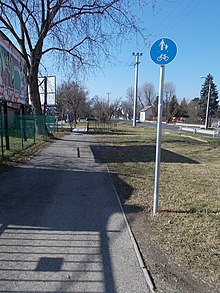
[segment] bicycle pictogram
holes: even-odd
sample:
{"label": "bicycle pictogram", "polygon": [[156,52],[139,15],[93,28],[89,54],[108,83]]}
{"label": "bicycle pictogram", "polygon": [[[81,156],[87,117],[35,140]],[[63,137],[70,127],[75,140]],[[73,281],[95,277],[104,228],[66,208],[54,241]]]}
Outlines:
{"label": "bicycle pictogram", "polygon": [[157,61],[163,61],[161,60],[168,61],[169,59],[169,57],[165,54],[161,54],[161,55],[157,57]]}

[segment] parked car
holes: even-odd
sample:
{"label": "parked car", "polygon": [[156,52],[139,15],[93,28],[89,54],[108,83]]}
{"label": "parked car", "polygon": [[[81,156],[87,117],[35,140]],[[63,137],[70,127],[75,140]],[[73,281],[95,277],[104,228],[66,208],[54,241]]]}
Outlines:
{"label": "parked car", "polygon": [[98,121],[98,119],[94,117],[88,117],[87,116],[86,121]]}

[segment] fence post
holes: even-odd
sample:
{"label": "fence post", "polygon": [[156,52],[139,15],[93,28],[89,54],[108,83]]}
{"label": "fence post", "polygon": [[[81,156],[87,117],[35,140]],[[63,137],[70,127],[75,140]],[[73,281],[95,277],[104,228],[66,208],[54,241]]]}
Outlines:
{"label": "fence post", "polygon": [[23,120],[23,116],[22,107],[20,110],[20,120],[21,134],[21,145],[23,151],[24,148],[24,131]]}
{"label": "fence post", "polygon": [[21,104],[21,110],[22,118],[21,116],[22,120],[22,132],[23,140],[26,141],[27,141],[26,125],[26,121],[25,116],[26,118],[25,113],[25,109],[24,104]]}
{"label": "fence post", "polygon": [[4,119],[5,133],[6,149],[6,150],[10,150],[9,132],[8,121],[8,117],[7,102],[5,101],[3,102],[4,114]]}
{"label": "fence post", "polygon": [[2,109],[2,104],[0,101],[0,120],[1,134],[1,147],[2,159],[4,156],[4,147],[3,143],[4,145],[3,136],[3,124]]}
{"label": "fence post", "polygon": [[34,114],[34,145],[36,142],[36,117]]}

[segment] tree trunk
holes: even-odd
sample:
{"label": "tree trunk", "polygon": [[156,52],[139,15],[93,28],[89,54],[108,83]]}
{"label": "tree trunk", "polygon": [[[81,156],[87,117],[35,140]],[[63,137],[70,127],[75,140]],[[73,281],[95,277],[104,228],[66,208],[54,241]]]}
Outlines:
{"label": "tree trunk", "polygon": [[32,66],[29,72],[29,78],[30,96],[31,102],[33,106],[34,110],[34,114],[36,115],[36,130],[37,134],[41,134],[43,135],[47,134],[45,121],[45,117],[42,112],[39,89],[38,84],[38,65]]}
{"label": "tree trunk", "polygon": [[29,74],[29,78],[30,96],[31,102],[34,108],[35,114],[38,115],[42,115],[42,110],[41,106],[39,90],[38,83],[38,70],[36,67],[32,67],[30,70]]}

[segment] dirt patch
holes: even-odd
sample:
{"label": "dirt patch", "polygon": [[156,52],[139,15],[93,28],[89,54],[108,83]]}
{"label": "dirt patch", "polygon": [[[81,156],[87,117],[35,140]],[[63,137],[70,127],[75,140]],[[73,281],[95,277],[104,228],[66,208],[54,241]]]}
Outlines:
{"label": "dirt patch", "polygon": [[152,241],[152,237],[151,236],[153,227],[149,224],[149,220],[146,215],[146,211],[135,213],[130,213],[129,206],[123,206],[128,220],[135,238],[138,244],[146,265],[151,274],[156,287],[156,292],[161,293],[210,293],[219,292],[217,287],[211,286],[195,276],[192,276],[190,272],[187,271],[183,265],[176,263],[176,261],[162,251],[158,244]]}

